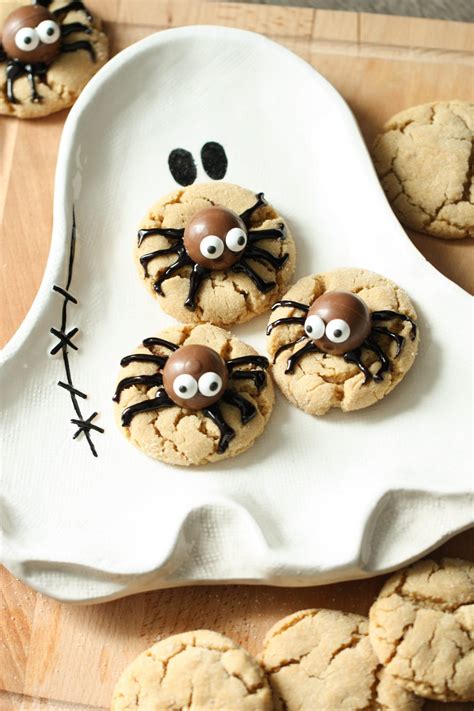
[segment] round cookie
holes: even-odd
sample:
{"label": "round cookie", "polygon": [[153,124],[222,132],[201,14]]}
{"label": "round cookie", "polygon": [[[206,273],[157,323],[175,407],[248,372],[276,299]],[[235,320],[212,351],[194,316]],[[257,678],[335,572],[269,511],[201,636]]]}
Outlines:
{"label": "round cookie", "polygon": [[[136,446],[150,456],[175,465],[201,465],[235,456],[249,448],[263,431],[273,409],[274,393],[271,378],[266,369],[268,361],[228,332],[209,324],[176,326],[163,331],[157,338],[145,339],[142,344],[121,361],[122,368],[114,398],[117,422],[124,435]],[[206,351],[213,350],[213,355],[203,353],[196,346],[206,346]]]}
{"label": "round cookie", "polygon": [[392,117],[385,125],[382,133],[376,137],[372,152],[376,170],[389,200],[400,221],[406,226],[437,237],[454,239],[474,236],[474,190],[473,167],[474,135],[474,103],[451,101],[426,104],[407,109]]}
{"label": "round cookie", "polygon": [[439,563],[427,559],[397,573],[388,580],[370,611],[370,639],[377,657],[399,684],[423,697],[445,701],[474,701],[474,563],[457,559],[444,559]]}
{"label": "round cookie", "polygon": [[[195,184],[175,191],[159,200],[150,210],[141,224],[135,257],[140,277],[164,311],[182,322],[209,322],[222,326],[244,322],[267,310],[288,285],[295,268],[295,245],[289,230],[279,213],[252,191],[232,184],[213,182],[205,184]],[[260,235],[252,234],[257,231],[269,230],[267,239],[259,239]],[[178,260],[181,266],[164,274],[166,270]],[[154,257],[146,256],[162,250],[169,250]],[[236,240],[238,236],[242,241],[242,248]],[[192,287],[191,274],[195,283]],[[158,234],[157,230],[168,234]]]}
{"label": "round cookie", "polygon": [[[0,45],[0,114],[15,116],[19,118],[35,118],[48,115],[68,107],[73,104],[88,81],[108,59],[108,39],[101,29],[101,22],[96,18],[89,19],[88,12],[78,9],[54,15],[55,11],[68,6],[68,0],[53,0],[48,7],[27,5],[12,7],[13,13],[3,18],[2,42],[3,50]],[[36,68],[33,77],[38,99],[34,99],[33,92],[26,69],[30,63]],[[15,76],[11,86],[13,97],[8,95],[7,74],[12,71]],[[85,29],[78,27],[76,31],[63,33],[65,26],[78,23]],[[83,47],[75,50],[63,51],[65,47],[78,43]]]}
{"label": "round cookie", "polygon": [[[280,305],[274,305],[268,328],[267,349],[274,363],[272,372],[276,382],[287,399],[301,409],[313,415],[322,415],[335,406],[346,412],[370,406],[383,398],[401,381],[412,365],[417,352],[419,339],[417,326],[410,321],[416,319],[415,310],[407,294],[391,281],[372,272],[358,269],[339,269],[326,273],[302,278],[285,294]],[[329,342],[327,334],[332,327],[331,338],[336,341],[340,329],[333,326],[352,327],[350,342],[356,331],[361,339],[366,332],[363,322],[365,306],[352,316],[346,304],[348,293],[354,295],[368,307],[371,320],[369,338],[359,350],[353,348],[348,354],[340,353],[343,342]],[[307,309],[326,292],[341,292],[332,307],[319,310],[320,316],[316,315],[316,325],[312,319],[313,308]],[[311,328],[312,322],[314,329],[326,330],[325,335],[314,341],[305,330]],[[387,320],[379,318],[380,313],[387,310],[396,313]],[[382,350],[382,355],[373,352],[373,343]],[[328,349],[332,345],[333,352],[321,352],[320,348]],[[392,335],[380,332],[380,328],[389,330]],[[330,314],[330,321],[324,321],[326,313]],[[341,339],[347,335],[341,331]]]}
{"label": "round cookie", "polygon": [[398,685],[394,681],[378,661],[371,647],[368,635],[368,620],[363,616],[338,611],[310,609],[290,615],[276,623],[266,636],[260,659],[272,687],[274,708],[279,711],[333,711],[337,709],[348,711],[374,711],[379,708],[388,711],[417,711],[423,705],[421,701]]}
{"label": "round cookie", "polygon": [[174,709],[212,709],[216,711],[268,711],[272,709],[270,689],[260,666],[245,650],[223,635],[208,630],[199,630],[175,635],[157,643],[137,657],[123,673],[114,691],[111,711],[121,711],[139,709],[156,711]]}

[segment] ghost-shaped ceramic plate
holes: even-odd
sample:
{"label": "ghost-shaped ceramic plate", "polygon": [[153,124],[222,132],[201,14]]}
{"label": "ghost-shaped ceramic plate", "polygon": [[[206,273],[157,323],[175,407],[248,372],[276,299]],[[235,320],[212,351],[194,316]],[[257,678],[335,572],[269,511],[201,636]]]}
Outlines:
{"label": "ghost-shaped ceramic plate", "polygon": [[[470,383],[470,298],[428,264],[410,243],[384,198],[353,116],[334,88],[310,66],[285,49],[259,35],[237,30],[203,26],[164,31],[139,42],[112,59],[87,86],[67,119],[59,153],[55,189],[53,240],[45,276],[31,311],[3,353],[3,482],[0,514],[3,528],[3,558],[9,569],[33,587],[61,600],[90,601],[111,598],[142,590],[206,581],[238,581],[297,586],[367,576],[411,560],[471,522],[468,388]],[[411,295],[419,315],[421,346],[415,365],[395,391],[373,408],[345,415],[336,411],[321,419],[308,416],[279,396],[268,428],[252,449],[239,457],[198,470],[174,468],[150,459],[125,441],[113,419],[111,399],[120,358],[170,322],[137,278],[132,256],[137,223],[152,203],[177,186],[169,168],[169,154],[180,147],[194,156],[198,180],[209,180],[201,161],[201,148],[210,141],[219,144],[228,161],[225,179],[264,193],[290,222],[298,248],[297,277],[342,266],[369,268],[394,280]],[[234,330],[264,353],[266,315]],[[64,337],[70,342],[65,360]]]}

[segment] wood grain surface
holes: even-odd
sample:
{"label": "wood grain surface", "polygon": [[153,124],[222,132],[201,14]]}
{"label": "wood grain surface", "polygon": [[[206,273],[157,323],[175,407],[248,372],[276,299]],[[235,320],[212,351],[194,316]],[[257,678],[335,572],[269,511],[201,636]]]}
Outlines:
{"label": "wood grain surface", "polygon": [[[264,633],[279,617],[301,608],[319,606],[366,613],[384,578],[304,589],[232,586],[200,587],[148,593],[98,606],[75,607],[58,604],[26,588],[3,569],[0,573],[0,711],[29,711],[35,709],[103,709],[108,707],[113,686],[123,666],[154,640],[176,632],[206,626],[227,634],[257,653]],[[182,24],[209,23],[240,27],[268,34],[310,62],[335,85],[352,107],[369,146],[382,123],[393,113],[411,105],[437,99],[473,99],[472,27],[458,23],[231,3],[207,3],[194,0],[89,0],[88,5],[104,18],[114,52],[157,30]],[[0,118],[0,265],[1,343],[7,342],[29,309],[41,279],[49,249],[54,170],[58,144],[66,112],[34,122]],[[466,289],[474,292],[473,241],[447,242],[412,233],[412,241],[437,268]],[[455,537],[434,554],[473,558],[474,530]],[[424,708],[469,709],[469,705],[438,705],[430,703]],[[17,1],[2,0],[0,14]],[[341,174],[341,198],[348,189]]]}

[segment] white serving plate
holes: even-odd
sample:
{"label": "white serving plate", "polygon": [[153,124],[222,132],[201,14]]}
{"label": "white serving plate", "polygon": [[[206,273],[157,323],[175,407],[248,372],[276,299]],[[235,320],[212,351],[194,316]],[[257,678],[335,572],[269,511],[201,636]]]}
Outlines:
{"label": "white serving plate", "polygon": [[[387,205],[352,114],[334,88],[309,65],[265,37],[239,30],[199,26],[160,32],[130,47],[110,61],[88,85],[68,117],[61,142],[56,177],[52,244],[44,280],[27,318],[3,352],[1,376],[3,399],[3,478],[0,514],[3,530],[3,559],[8,568],[31,586],[63,601],[90,602],[155,588],[203,582],[242,582],[300,586],[366,576],[401,565],[472,523],[469,385],[471,381],[470,297],[434,269],[414,248]],[[411,295],[419,315],[421,346],[416,363],[401,385],[378,405],[350,415],[334,412],[320,420],[304,414],[279,397],[267,430],[254,447],[242,456],[197,471],[173,468],[148,458],[126,442],[113,421],[111,400],[120,357],[130,352],[138,342],[170,323],[136,277],[131,255],[137,223],[151,203],[176,186],[168,169],[168,155],[176,146],[191,150],[197,161],[202,144],[216,140],[224,146],[230,163],[225,179],[264,192],[290,222],[298,247],[298,276],[341,266],[370,268],[396,281]],[[56,384],[66,378],[62,353],[48,354],[58,341],[49,331],[60,326],[64,298],[51,287],[67,285],[74,204],[77,227],[76,246],[69,289],[79,303],[68,303],[66,330],[80,329],[72,338],[79,350],[68,350],[72,382],[88,399],[77,398],[84,419],[97,410],[95,422],[105,433],[90,432],[99,456],[93,457],[84,434],[73,440],[75,414],[69,393]],[[265,316],[234,330],[264,353]],[[201,168],[198,180],[208,179]]]}

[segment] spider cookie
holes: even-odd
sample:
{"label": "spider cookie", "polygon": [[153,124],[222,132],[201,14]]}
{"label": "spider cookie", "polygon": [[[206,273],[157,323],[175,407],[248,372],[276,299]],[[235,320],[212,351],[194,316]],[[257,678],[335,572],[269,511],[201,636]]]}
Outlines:
{"label": "spider cookie", "polygon": [[369,614],[369,630],[371,642],[376,655],[397,682],[406,689],[428,698],[443,701],[461,702],[474,701],[474,563],[457,559],[445,559],[439,562],[424,560],[392,576],[383,587]]}
{"label": "spider cookie", "polygon": [[273,375],[280,388],[289,401],[310,414],[323,415],[333,407],[348,411],[360,409],[373,404],[389,393],[402,379],[412,365],[416,355],[419,341],[415,310],[408,297],[397,285],[385,278],[369,271],[353,269],[338,269],[327,273],[302,278],[287,293],[282,300],[275,303],[267,330],[268,351],[273,359]]}
{"label": "spider cookie", "polygon": [[433,236],[449,239],[474,237],[474,185],[473,170],[474,126],[474,103],[455,101],[426,104],[409,108],[392,117],[385,125],[381,134],[376,138],[372,152],[376,169],[388,198],[401,222],[406,226]]}
{"label": "spider cookie", "polygon": [[225,711],[271,711],[272,707],[270,690],[264,674],[257,662],[241,647],[225,636],[208,630],[198,630],[174,635],[155,644],[136,658],[123,673],[113,694],[111,711],[124,711],[134,709],[150,711],[187,709]]}
{"label": "spider cookie", "polygon": [[224,330],[209,324],[169,328],[157,337],[147,338],[135,351],[121,359],[122,369],[114,396],[118,424],[126,437],[148,455],[171,464],[186,465],[200,465],[234,456],[248,449],[263,431],[272,410],[274,399],[273,385],[266,371],[268,360]]}
{"label": "spider cookie", "polygon": [[210,322],[222,326],[246,321],[267,310],[287,286],[295,268],[295,246],[288,228],[277,211],[266,202],[262,193],[256,194],[239,186],[220,182],[197,184],[178,190],[163,198],[150,209],[139,230],[136,251],[136,260],[140,275],[147,287],[166,312],[183,322]]}
{"label": "spider cookie", "polygon": [[17,8],[6,17],[1,31],[0,54],[0,113],[25,118],[33,118],[47,115],[72,105],[88,81],[106,61],[108,56],[108,41],[100,26],[100,22],[93,17],[81,0],[35,0],[32,5],[24,5]]}
{"label": "spider cookie", "polygon": [[274,710],[281,711],[341,711],[375,711],[380,708],[389,711],[419,711],[423,702],[397,684],[378,661],[369,641],[367,618],[354,614],[322,609],[309,609],[287,616],[275,624],[266,636],[260,660],[267,674],[273,694]]}

